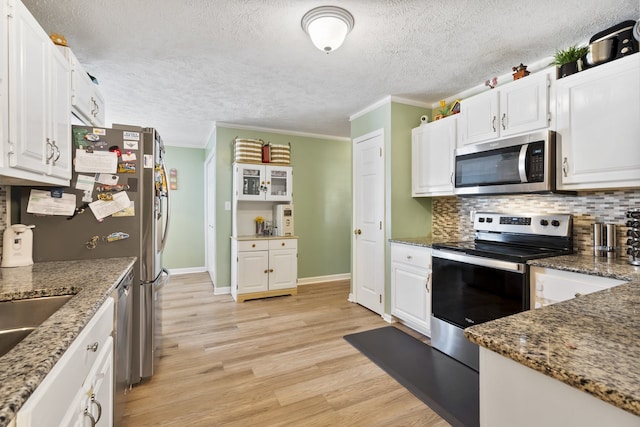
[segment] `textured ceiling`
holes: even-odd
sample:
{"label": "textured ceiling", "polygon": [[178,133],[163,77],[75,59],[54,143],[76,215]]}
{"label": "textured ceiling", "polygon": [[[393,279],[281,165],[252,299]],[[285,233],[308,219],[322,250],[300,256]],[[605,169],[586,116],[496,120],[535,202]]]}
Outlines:
{"label": "textured ceiling", "polygon": [[[204,147],[216,122],[342,137],[350,136],[350,116],[390,95],[430,104],[484,82],[487,78],[508,73],[513,65],[531,63],[554,54],[555,50],[586,41],[594,34],[624,20],[640,17],[639,0],[547,0],[525,1],[501,0],[356,0],[328,2],[308,0],[22,0],[47,32],[62,33],[88,72],[97,77],[106,102],[107,122],[157,127],[168,145]],[[341,48],[327,55],[316,49],[301,28],[300,19],[309,9],[326,4],[344,7],[354,15],[356,25]]]}

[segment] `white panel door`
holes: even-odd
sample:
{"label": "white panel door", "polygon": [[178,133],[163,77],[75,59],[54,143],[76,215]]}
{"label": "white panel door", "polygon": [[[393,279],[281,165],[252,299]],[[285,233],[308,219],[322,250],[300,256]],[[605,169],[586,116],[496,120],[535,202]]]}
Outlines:
{"label": "white panel door", "polygon": [[498,93],[495,89],[466,99],[461,102],[462,134],[463,144],[475,143],[491,139],[497,138],[499,134],[498,101]]}
{"label": "white panel door", "polygon": [[294,288],[297,284],[297,250],[293,249],[287,249],[283,250],[269,250],[269,290]]}
{"label": "white panel door", "polygon": [[263,292],[268,290],[269,266],[269,251],[253,251],[249,252],[238,252],[238,294],[242,293]]}
{"label": "white panel door", "polygon": [[65,57],[51,45],[51,88],[50,111],[51,122],[50,127],[51,143],[53,147],[53,153],[47,164],[49,175],[65,179],[71,179],[71,136],[70,113],[71,109],[70,94],[71,88],[70,67],[68,62]]}
{"label": "white panel door", "polygon": [[13,153],[9,158],[11,167],[38,172],[44,171],[44,152],[48,137],[47,118],[49,111],[48,100],[51,41],[34,18],[20,1],[15,1],[15,12],[9,20],[9,119],[10,141],[14,144]]}
{"label": "white panel door", "polygon": [[549,122],[548,111],[548,73],[535,76],[529,76],[515,84],[505,86],[500,92],[500,130],[501,136],[506,136],[547,127]]}
{"label": "white panel door", "polygon": [[355,294],[356,302],[379,314],[383,314],[384,308],[383,300],[384,290],[384,267],[385,263],[384,254],[385,243],[383,226],[384,218],[384,178],[383,145],[383,134],[381,130],[369,137],[365,136],[360,140],[355,140],[354,168],[354,268]]}

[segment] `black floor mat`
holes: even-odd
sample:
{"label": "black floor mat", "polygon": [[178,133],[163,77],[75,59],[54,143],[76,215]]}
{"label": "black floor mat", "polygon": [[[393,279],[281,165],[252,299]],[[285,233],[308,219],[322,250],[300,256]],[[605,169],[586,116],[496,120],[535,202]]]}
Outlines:
{"label": "black floor mat", "polygon": [[478,373],[452,358],[392,326],[344,336],[344,339],[365,355],[453,426],[475,427],[479,425],[479,392]]}

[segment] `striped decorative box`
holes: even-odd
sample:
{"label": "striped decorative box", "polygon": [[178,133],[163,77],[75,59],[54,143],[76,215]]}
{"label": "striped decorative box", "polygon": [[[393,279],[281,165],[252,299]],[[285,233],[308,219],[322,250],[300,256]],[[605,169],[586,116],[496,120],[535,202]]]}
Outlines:
{"label": "striped decorative box", "polygon": [[271,155],[270,157],[271,163],[282,164],[290,164],[291,157],[290,152],[291,150],[290,145],[285,145],[271,144]]}
{"label": "striped decorative box", "polygon": [[260,140],[250,139],[234,138],[234,156],[235,162],[250,163],[262,163],[262,148],[264,141]]}

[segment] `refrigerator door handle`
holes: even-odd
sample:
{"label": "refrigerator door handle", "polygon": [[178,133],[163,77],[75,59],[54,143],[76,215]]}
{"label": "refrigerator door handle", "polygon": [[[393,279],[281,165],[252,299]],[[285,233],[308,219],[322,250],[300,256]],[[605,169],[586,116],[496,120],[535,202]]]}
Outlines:
{"label": "refrigerator door handle", "polygon": [[[162,252],[165,246],[168,233],[170,218],[171,214],[170,199],[170,190],[168,185],[165,186],[166,196],[166,216],[165,225],[162,236],[159,251]],[[166,170],[166,165],[163,157],[161,163],[162,166],[163,182],[167,182]]]}

